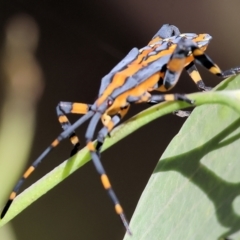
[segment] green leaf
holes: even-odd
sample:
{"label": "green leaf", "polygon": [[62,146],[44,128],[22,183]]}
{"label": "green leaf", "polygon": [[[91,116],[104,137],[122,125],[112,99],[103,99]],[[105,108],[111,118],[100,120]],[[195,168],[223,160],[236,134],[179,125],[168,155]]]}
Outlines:
{"label": "green leaf", "polygon": [[[239,92],[235,97],[235,101],[232,95],[228,95],[230,101],[226,106],[217,104],[205,105],[196,108],[166,149],[156,167],[139,201],[131,221],[130,226],[133,233],[132,237],[126,235],[124,240],[154,240],[165,239],[174,240],[182,239],[186,240],[219,239],[223,239],[228,236],[231,239],[240,239],[240,127],[240,119],[239,110],[230,108],[229,106],[240,105],[239,96]],[[219,85],[215,90],[236,89],[240,88],[240,76],[227,80]],[[141,159],[141,161],[147,161],[147,159]],[[223,94],[228,91],[222,91]]]}
{"label": "green leaf", "polygon": [[[14,201],[6,216],[0,222],[1,227],[13,218],[28,206],[57,185],[90,160],[90,156],[86,148],[83,148],[80,152],[73,157],[65,161],[42,178],[19,195]],[[107,138],[103,146],[103,151],[110,147],[139,128],[147,124],[155,119],[179,109],[189,107],[189,104],[179,101],[174,102],[167,102],[153,106],[131,118],[121,125],[113,130],[111,134],[111,138]],[[216,103],[229,106],[240,114],[240,90],[233,91],[228,91],[210,92],[190,94],[188,97],[194,100],[196,105],[199,105]],[[238,82],[240,77],[229,79],[221,84],[220,87],[224,89],[226,85],[230,84],[231,81]],[[135,239],[141,239],[137,237],[137,232],[141,233],[141,229],[145,229],[141,224],[139,229],[135,224],[132,228],[135,235]],[[148,237],[143,239],[158,239],[160,238]],[[162,196],[159,192],[154,197]],[[159,185],[156,190],[162,190]],[[147,229],[150,227],[146,224]],[[236,89],[237,85],[233,88]],[[196,139],[195,133],[194,135]]]}

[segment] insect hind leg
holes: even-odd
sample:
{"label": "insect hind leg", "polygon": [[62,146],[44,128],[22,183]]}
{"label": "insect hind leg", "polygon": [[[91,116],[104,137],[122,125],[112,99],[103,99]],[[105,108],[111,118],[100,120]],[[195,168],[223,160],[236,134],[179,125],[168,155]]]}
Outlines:
{"label": "insect hind leg", "polygon": [[92,117],[94,112],[90,111],[87,113],[79,119],[71,126],[66,130],[59,135],[41,154],[31,165],[24,173],[13,189],[12,193],[10,194],[9,198],[2,211],[1,215],[1,219],[5,216],[7,212],[18,193],[20,189],[20,188],[28,177],[35,171],[38,166],[49,153],[60,144],[60,142],[68,137],[72,131],[81,125],[91,117]]}
{"label": "insect hind leg", "polygon": [[[86,114],[90,109],[91,105],[81,103],[65,102],[61,102],[57,105],[56,110],[56,111],[58,118],[58,119],[63,129],[63,130],[67,130],[71,125],[71,124],[66,115],[67,114]],[[79,151],[80,143],[79,139],[76,134],[74,130],[71,134],[70,132],[69,138],[74,147],[73,148],[70,154],[71,157]]]}
{"label": "insect hind leg", "polygon": [[191,62],[186,66],[185,67],[186,70],[189,75],[194,82],[197,86],[199,90],[204,91],[210,91],[212,88],[205,85],[195,64],[194,65],[194,61]]}
{"label": "insect hind leg", "polygon": [[[87,131],[86,135],[87,143],[87,148],[89,149],[92,159],[92,160],[97,171],[100,176],[101,181],[104,188],[107,192],[114,205],[115,209],[115,211],[120,217],[123,224],[127,231],[130,235],[132,234],[129,228],[129,225],[124,213],[123,209],[111,185],[110,181],[102,164],[100,159],[100,155],[99,153],[106,137],[112,130],[120,121],[122,117],[126,114],[129,107],[119,111],[119,114],[115,115],[111,117],[107,114],[108,120],[106,123],[104,123],[105,126],[99,131],[97,139],[97,145],[95,146],[92,141],[93,135],[93,131]],[[96,121],[94,118],[93,121],[93,125],[90,126],[94,128],[95,128],[97,118],[96,116]]]}
{"label": "insect hind leg", "polygon": [[[116,212],[120,217],[124,226],[129,234],[131,235],[131,232],[128,225],[128,222],[125,216],[124,212],[116,195],[105,172],[102,172],[102,173],[98,171],[101,176],[101,180],[104,187],[113,203],[115,207]],[[118,114],[112,117],[110,121],[101,129],[98,135],[97,140],[96,150],[99,157],[99,153],[102,145],[106,137],[112,130],[120,121],[127,112],[129,108],[128,106],[127,108],[120,110]],[[95,164],[96,168],[98,167]],[[98,162],[94,163],[97,164],[97,163]]]}

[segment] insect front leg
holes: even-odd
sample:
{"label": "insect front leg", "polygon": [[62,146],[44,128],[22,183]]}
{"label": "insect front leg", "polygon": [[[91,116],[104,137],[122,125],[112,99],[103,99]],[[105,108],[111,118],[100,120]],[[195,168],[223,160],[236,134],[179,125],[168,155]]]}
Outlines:
{"label": "insect front leg", "polygon": [[[162,73],[164,73],[164,76],[162,81],[161,82],[161,86],[158,90],[167,91],[174,87],[178,80],[183,68],[184,68],[185,63],[186,59],[186,55],[179,49],[182,46],[177,46],[172,55],[169,61],[166,65],[162,70]],[[168,101],[168,99],[177,100],[182,100],[192,104],[192,102],[187,99],[185,99],[185,96],[180,94],[169,94],[165,95],[158,95],[157,99],[154,95],[152,99],[150,99],[149,104],[153,104],[158,103],[162,101]],[[173,114],[180,117],[187,117],[189,116],[191,112],[189,111],[184,111],[180,110],[178,111],[174,111]],[[201,81],[201,78],[198,72],[197,70],[198,77]],[[194,74],[194,80],[198,81]],[[191,70],[195,69],[193,65],[193,67]],[[199,81],[199,85],[200,87],[200,83]]]}
{"label": "insect front leg", "polygon": [[[81,103],[65,102],[60,102],[57,106],[56,108],[56,112],[58,117],[58,119],[63,129],[66,130],[72,125],[66,116],[66,114],[85,114],[90,110],[91,106],[91,105]],[[69,138],[74,147],[69,155],[72,156],[78,152],[79,151],[80,143],[79,139],[76,134],[74,130],[69,136]]]}
{"label": "insect front leg", "polygon": [[222,71],[210,58],[207,54],[205,54],[203,50],[202,50],[195,44],[191,41],[187,41],[183,44],[188,48],[190,47],[193,57],[204,67],[210,72],[215,75],[219,77],[224,78],[230,77],[236,75],[240,73],[240,67],[236,67],[225,71]]}
{"label": "insect front leg", "polygon": [[186,54],[181,49],[181,43],[178,43],[176,48],[172,54],[169,61],[168,61],[162,70],[162,71],[164,74],[163,80],[162,84],[165,89],[165,91],[168,91],[173,88],[176,84],[185,65],[186,58]]}
{"label": "insect front leg", "polygon": [[203,81],[197,68],[193,61],[191,63],[190,61],[190,65],[189,63],[185,68],[189,75],[197,86],[199,90],[204,91],[210,91],[212,88],[205,85],[205,83]]}

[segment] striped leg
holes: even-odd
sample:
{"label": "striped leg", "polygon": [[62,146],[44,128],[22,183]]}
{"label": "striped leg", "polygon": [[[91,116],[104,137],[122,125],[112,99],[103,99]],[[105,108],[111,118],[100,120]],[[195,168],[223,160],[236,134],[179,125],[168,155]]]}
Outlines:
{"label": "striped leg", "polygon": [[32,164],[25,172],[22,176],[22,177],[17,183],[13,189],[12,193],[11,193],[7,202],[1,214],[1,219],[4,217],[12,203],[20,189],[20,188],[25,181],[32,173],[38,166],[42,161],[48,154],[53,149],[58,146],[61,141],[69,137],[70,134],[78,127],[91,117],[92,117],[94,113],[91,111],[90,111],[87,113],[78,120],[71,126],[66,130],[59,135],[51,144]]}
{"label": "striped leg", "polygon": [[169,61],[166,66],[165,77],[164,75],[163,81],[163,85],[167,91],[168,90],[169,90],[175,86],[183,69],[185,65],[186,57],[187,56],[186,51],[184,51],[182,50],[183,46],[183,40],[180,40]]}
{"label": "striped leg", "polygon": [[236,75],[240,73],[240,67],[236,67],[225,71],[222,71],[201,49],[194,44],[188,42],[187,44],[191,49],[193,55],[196,60],[203,66],[210,72],[215,75],[220,77],[225,78]]}
{"label": "striped leg", "polygon": [[150,104],[155,104],[166,101],[175,101],[177,100],[186,102],[190,104],[194,104],[194,101],[188,98],[184,95],[182,94],[178,94],[179,93],[175,94],[164,94],[150,95],[150,98],[146,101]]}
{"label": "striped leg", "polygon": [[148,92],[146,92],[140,96],[129,96],[126,100],[130,103],[141,103],[145,102],[149,104],[157,104],[161,102],[168,101],[177,101],[177,100],[186,102],[190,104],[194,104],[194,101],[188,98],[183,94],[177,94],[179,93],[173,94],[158,94],[152,95]]}
{"label": "striped leg", "polygon": [[[65,102],[61,102],[57,105],[56,110],[56,112],[58,116],[58,119],[61,125],[64,130],[68,129],[71,125],[71,124],[66,116],[66,114],[71,114],[69,113],[76,114],[86,114],[90,109],[91,105],[80,103]],[[74,147],[69,155],[72,156],[78,152],[79,150],[80,144],[79,139],[76,134],[74,130],[71,134],[70,132],[69,138]]]}
{"label": "striped leg", "polygon": [[116,115],[112,117],[108,116],[109,118],[107,123],[105,123],[105,125],[99,132],[97,137],[96,152],[100,158],[100,151],[106,137],[112,130],[120,121],[121,120],[121,116],[120,115]]}
{"label": "striped leg", "polygon": [[188,39],[181,39],[178,44],[171,57],[167,65],[167,68],[163,82],[164,87],[167,89],[171,89],[175,85],[184,66],[190,76],[196,84],[200,90],[207,91],[211,89],[206,86],[202,80],[198,71],[193,61],[186,66],[185,66],[187,58],[192,55],[200,64],[213,74],[219,77],[226,78],[240,73],[240,67],[233,68],[229,70],[223,71],[212,61],[204,51],[199,48],[195,43]]}
{"label": "striped leg", "polygon": [[93,117],[86,134],[87,144],[87,146],[90,152],[92,159],[92,160],[97,171],[100,176],[101,180],[103,186],[107,192],[115,207],[116,212],[120,217],[124,226],[129,234],[131,235],[131,232],[129,228],[129,225],[119,201],[112,187],[108,177],[104,168],[101,162],[99,152],[107,134],[120,122],[121,118],[125,115],[129,108],[129,107],[121,111],[116,115],[112,117],[108,116],[108,120],[109,121],[104,124],[105,125],[100,131],[98,134],[96,148],[94,145],[92,141],[93,137],[93,133],[92,129],[95,128],[97,122],[100,117],[96,116],[95,120]]}
{"label": "striped leg", "polygon": [[[129,103],[140,103],[145,102],[151,105],[153,105],[157,104],[161,102],[168,101],[173,101],[177,100],[184,101],[190,104],[194,104],[194,101],[186,97],[185,95],[181,94],[162,94],[152,95],[148,92],[147,92],[142,95],[138,97],[134,96],[135,97],[129,96],[128,99],[127,99]],[[180,117],[187,117],[189,116],[191,112],[189,111],[183,111],[179,110],[172,113]]]}
{"label": "striped leg", "polygon": [[213,88],[209,87],[207,87],[203,81],[196,66],[193,61],[185,67],[186,70],[194,82],[197,86],[199,90],[204,91],[209,91]]}
{"label": "striped leg", "polygon": [[[185,49],[184,48],[184,40],[181,40],[178,44],[166,66],[166,69],[164,78],[162,83],[163,87],[166,90],[164,91],[169,90],[175,86],[184,67],[185,65],[187,55],[188,57],[189,50]],[[191,112],[189,111],[184,111],[181,110],[173,112],[174,115],[181,117],[187,117],[189,116]],[[176,96],[172,95],[166,95],[166,98],[169,98],[175,100],[182,100],[186,101],[183,99],[177,99],[182,97],[180,96],[182,95],[176,94]],[[200,75],[199,75],[198,70],[197,72],[194,76],[193,81],[198,80],[197,77],[201,79]],[[155,103],[150,101],[150,105]],[[197,76],[198,73],[199,76]],[[162,100],[165,101],[167,100]]]}

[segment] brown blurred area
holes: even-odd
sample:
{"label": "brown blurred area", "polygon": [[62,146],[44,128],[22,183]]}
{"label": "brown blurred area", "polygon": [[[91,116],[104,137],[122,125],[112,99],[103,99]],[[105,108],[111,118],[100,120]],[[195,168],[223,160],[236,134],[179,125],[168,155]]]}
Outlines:
{"label": "brown blurred area", "polygon": [[[239,13],[240,7],[240,1],[195,1],[187,0],[177,1],[173,0],[163,1],[150,0],[146,1],[127,0],[71,1],[38,1],[11,0],[0,2],[0,40],[3,44],[5,26],[9,19],[19,13],[29,14],[37,23],[40,35],[36,56],[44,75],[45,83],[45,90],[38,106],[37,127],[29,162],[33,161],[61,131],[55,112],[55,107],[59,101],[71,101],[87,103],[92,103],[97,95],[101,78],[111,70],[128,52],[133,47],[143,47],[164,23],[170,23],[178,26],[181,32],[208,33],[214,37],[207,51],[210,56],[223,70],[240,64],[240,31],[239,27],[240,17]],[[89,163],[37,201],[25,210],[12,221],[15,232],[19,240],[46,240],[85,239],[89,240],[102,239],[123,239],[124,230],[105,191],[103,190],[93,165]],[[129,219],[130,219],[141,193],[157,162],[167,145],[180,128],[185,120],[172,115],[157,120],[141,129],[102,154],[102,159],[113,185]],[[68,157],[71,150],[70,142],[66,141],[50,154],[23,187],[27,187]],[[198,90],[185,72],[173,92],[190,93]],[[202,76],[208,86],[215,86],[220,80],[199,67]],[[138,105],[132,108],[128,117],[147,107]],[[83,141],[86,125],[83,125],[77,132]],[[78,116],[72,116],[70,120],[75,121]]]}

